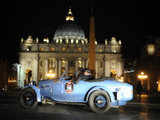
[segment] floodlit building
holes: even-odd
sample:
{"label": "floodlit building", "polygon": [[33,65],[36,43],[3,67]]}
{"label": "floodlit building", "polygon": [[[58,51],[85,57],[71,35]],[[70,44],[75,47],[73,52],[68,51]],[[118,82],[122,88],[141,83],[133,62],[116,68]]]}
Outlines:
{"label": "floodlit building", "polygon": [[[138,75],[140,75],[144,72],[145,75],[144,75],[140,78],[137,79],[140,81],[144,91],[147,93],[153,94],[153,95],[157,93],[158,92],[160,92],[160,63],[159,65],[160,57],[160,38],[155,36],[156,37],[154,37],[146,42],[143,49],[142,50],[141,56],[139,61],[137,69]],[[144,78],[146,74],[147,78]]]}
{"label": "floodlit building", "polygon": [[[21,48],[19,52],[19,60],[21,71],[20,69],[21,73],[23,70],[23,77],[20,77],[20,81],[24,81],[28,80],[28,72],[32,73],[30,77],[32,81],[33,80],[38,81],[42,79],[46,79],[47,75],[47,73],[51,70],[57,76],[55,77],[59,77],[61,76],[63,72],[68,72],[66,73],[72,74],[80,68],[87,68],[88,66],[88,55],[89,43],[88,39],[85,35],[84,30],[78,25],[77,24],[75,18],[72,13],[72,11],[70,8],[66,17],[65,22],[62,26],[59,26],[57,30],[55,32],[53,39],[45,38],[41,41],[38,37],[34,40],[31,35],[30,37],[29,35],[27,39],[22,38],[20,46]],[[99,44],[98,41],[95,41],[96,58],[95,67],[95,73],[96,77],[99,77],[110,76],[112,72],[112,74],[116,74],[117,76],[121,76],[123,73],[123,63],[121,51],[122,43],[121,45],[121,40],[117,40],[115,37],[111,37],[111,39],[108,39],[104,40],[104,44]],[[19,76],[21,76],[20,74],[19,72]]]}

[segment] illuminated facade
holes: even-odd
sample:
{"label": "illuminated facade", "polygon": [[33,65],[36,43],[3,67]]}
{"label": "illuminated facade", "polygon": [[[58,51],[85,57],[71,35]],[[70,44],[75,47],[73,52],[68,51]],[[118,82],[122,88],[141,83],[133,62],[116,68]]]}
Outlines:
{"label": "illuminated facade", "polygon": [[[142,50],[142,54],[138,64],[139,64],[137,71],[139,72],[138,75],[141,72],[145,72],[145,73],[148,77],[146,78],[142,78],[142,77],[138,78],[138,81],[139,79],[144,90],[145,91],[146,91],[151,94],[156,94],[156,92],[160,92],[160,73],[159,75],[160,67],[160,63],[159,65],[160,57],[160,38],[158,37],[156,37],[152,40],[147,41],[143,49]],[[146,77],[144,75],[143,75],[143,77]]]}
{"label": "illuminated facade", "polygon": [[[19,53],[19,60],[23,70],[25,73],[24,79],[22,80],[26,80],[28,75],[28,71],[32,71],[32,75],[31,79],[36,81],[38,80],[45,79],[48,72],[48,71],[52,69],[52,70],[57,76],[58,77],[65,71],[69,73],[69,74],[73,74],[76,71],[81,67],[86,68],[88,67],[88,50],[89,44],[88,40],[85,36],[85,34],[81,27],[76,24],[75,19],[72,13],[71,9],[70,8],[67,17],[66,15],[66,20],[64,25],[58,27],[53,38],[53,39],[44,38],[42,42],[38,38],[34,39],[30,36],[29,35],[27,39],[21,39],[21,49]],[[97,40],[96,42],[95,40],[96,52],[96,62],[95,67],[96,77],[109,76],[110,76],[112,71],[113,72],[115,73],[119,76],[121,76],[123,72],[123,64],[121,52],[121,40],[117,40],[115,37],[112,37],[111,40],[105,40],[104,44],[98,44]]]}

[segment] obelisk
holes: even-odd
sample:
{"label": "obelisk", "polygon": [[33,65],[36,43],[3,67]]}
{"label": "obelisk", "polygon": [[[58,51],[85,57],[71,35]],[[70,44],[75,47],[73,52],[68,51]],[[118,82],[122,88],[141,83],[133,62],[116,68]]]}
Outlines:
{"label": "obelisk", "polygon": [[94,75],[95,73],[95,63],[96,59],[95,44],[95,23],[93,14],[93,10],[90,18],[89,31],[89,42],[88,57],[88,67],[93,73]]}

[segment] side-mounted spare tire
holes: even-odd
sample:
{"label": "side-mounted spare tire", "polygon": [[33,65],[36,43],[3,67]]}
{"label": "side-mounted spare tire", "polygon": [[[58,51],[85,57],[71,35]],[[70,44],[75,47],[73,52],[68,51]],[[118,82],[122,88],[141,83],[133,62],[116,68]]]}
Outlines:
{"label": "side-mounted spare tire", "polygon": [[90,109],[94,112],[99,113],[103,113],[109,110],[110,108],[110,99],[106,91],[101,90],[97,90],[93,92],[92,92],[89,98],[88,102]]}
{"label": "side-mounted spare tire", "polygon": [[32,109],[36,108],[38,104],[35,91],[31,88],[26,88],[20,92],[18,96],[18,104],[25,109]]}

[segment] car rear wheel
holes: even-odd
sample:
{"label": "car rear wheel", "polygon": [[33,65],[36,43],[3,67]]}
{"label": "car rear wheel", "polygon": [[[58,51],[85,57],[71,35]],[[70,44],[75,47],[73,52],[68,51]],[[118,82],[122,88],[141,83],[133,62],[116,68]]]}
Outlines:
{"label": "car rear wheel", "polygon": [[20,93],[18,97],[19,97],[18,101],[19,105],[25,109],[31,109],[35,108],[38,104],[36,97],[36,95],[35,91],[31,88],[27,88],[25,89]]}
{"label": "car rear wheel", "polygon": [[89,98],[88,104],[89,104],[90,109],[94,112],[99,113],[103,113],[109,110],[110,108],[110,100],[108,95],[105,91],[101,90],[96,90],[98,91],[94,91],[93,94],[92,92]]}

